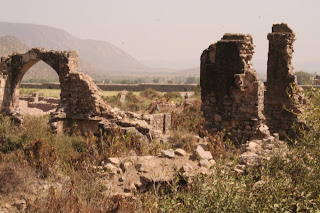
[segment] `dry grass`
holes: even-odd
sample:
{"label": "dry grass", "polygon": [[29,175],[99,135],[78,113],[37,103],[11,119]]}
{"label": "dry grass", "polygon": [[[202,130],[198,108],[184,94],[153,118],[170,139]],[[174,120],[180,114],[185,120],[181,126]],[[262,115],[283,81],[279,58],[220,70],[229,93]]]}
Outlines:
{"label": "dry grass", "polygon": [[4,161],[0,162],[0,195],[5,196],[14,196],[12,195],[17,194],[20,192],[26,192],[30,191],[32,183],[37,179],[37,177],[33,169],[30,167],[26,165],[17,162],[11,161]]}

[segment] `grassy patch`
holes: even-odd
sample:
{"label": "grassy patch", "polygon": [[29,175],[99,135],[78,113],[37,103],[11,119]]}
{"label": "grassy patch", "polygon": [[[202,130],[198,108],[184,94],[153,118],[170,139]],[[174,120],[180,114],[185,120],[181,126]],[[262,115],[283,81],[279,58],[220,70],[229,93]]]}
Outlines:
{"label": "grassy patch", "polygon": [[32,92],[36,92],[40,95],[39,96],[51,97],[56,98],[60,98],[60,96],[61,90],[59,89],[42,89],[26,88],[20,88],[20,94],[22,95],[26,94],[27,95],[34,93]]}

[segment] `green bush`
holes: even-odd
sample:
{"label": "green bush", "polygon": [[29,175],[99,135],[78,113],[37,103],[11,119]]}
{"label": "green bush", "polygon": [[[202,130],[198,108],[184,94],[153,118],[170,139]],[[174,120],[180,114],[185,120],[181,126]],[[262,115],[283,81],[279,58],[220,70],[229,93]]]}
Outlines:
{"label": "green bush", "polygon": [[140,95],[140,96],[151,100],[153,99],[160,98],[164,97],[160,94],[162,93],[157,92],[156,90],[152,89],[148,88],[150,89],[147,89],[141,92]]}
{"label": "green bush", "polygon": [[180,93],[178,92],[167,92],[164,94],[164,98],[170,97],[170,99],[173,98],[181,98],[182,100],[182,97]]}
{"label": "green bush", "polygon": [[[146,210],[150,211],[154,210],[162,212],[319,212],[320,208],[320,138],[319,134],[320,128],[320,90],[312,88],[310,90],[306,90],[304,95],[306,103],[303,108],[304,113],[299,115],[307,124],[308,128],[300,127],[299,131],[301,137],[289,145],[289,151],[285,153],[281,153],[275,154],[268,159],[262,161],[262,165],[258,167],[253,167],[247,166],[247,175],[236,175],[234,169],[237,164],[237,155],[227,153],[223,155],[224,157],[216,158],[217,163],[215,168],[210,176],[197,176],[192,179],[192,184],[180,185],[182,184],[173,184],[166,194],[154,193],[144,200],[152,203],[158,209],[153,209],[149,207],[145,206]],[[192,129],[192,126],[186,126]]]}

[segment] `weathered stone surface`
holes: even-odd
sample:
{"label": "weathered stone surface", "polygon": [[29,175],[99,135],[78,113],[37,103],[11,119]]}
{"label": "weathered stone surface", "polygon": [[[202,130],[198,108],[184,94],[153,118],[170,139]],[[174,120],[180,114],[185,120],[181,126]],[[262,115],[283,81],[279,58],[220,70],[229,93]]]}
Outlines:
{"label": "weathered stone surface", "polygon": [[252,66],[251,60],[253,53],[253,45],[251,35],[239,34],[225,34],[222,39],[215,44],[209,46],[209,48],[203,51],[201,58],[201,66],[200,77],[202,108],[207,124],[208,129],[214,132],[224,129],[231,134],[231,138],[235,141],[240,142],[245,142],[250,139],[258,138],[262,138],[269,134],[269,131],[260,132],[260,127],[264,125],[265,118],[262,112],[264,108],[263,102],[264,98],[264,85],[258,80],[256,72]]}
{"label": "weathered stone surface", "polygon": [[113,158],[108,158],[108,162],[110,162],[110,163],[115,165],[118,166],[120,165],[120,159],[118,158],[111,157]]}
{"label": "weathered stone surface", "polygon": [[117,174],[117,170],[118,168],[114,165],[110,163],[108,163],[104,165],[103,169],[109,173],[115,175],[113,174]]}
{"label": "weathered stone surface", "polygon": [[19,106],[19,89],[22,78],[29,68],[41,60],[43,61],[53,68],[57,73],[59,77],[61,92],[61,97],[59,107],[65,113],[68,118],[79,119],[88,119],[96,116],[100,116],[106,114],[110,111],[110,107],[106,105],[99,94],[99,90],[90,77],[77,71],[78,67],[78,55],[76,51],[47,51],[41,48],[34,48],[27,52],[22,54],[16,53],[1,59],[1,68],[0,66],[1,81],[5,82],[4,87],[0,88],[4,97],[0,97],[0,102],[2,106],[2,112],[16,111]]}
{"label": "weathered stone surface", "polygon": [[[292,54],[294,52],[293,47],[293,43],[295,40],[295,34],[291,28],[285,23],[272,25],[272,33],[268,33],[269,47],[267,70],[267,87],[265,101],[265,109],[267,120],[267,124],[269,127],[271,133],[279,132],[283,136],[285,132],[287,135],[293,123],[299,123],[297,116],[295,113],[301,112],[300,104],[302,103],[301,91],[302,89],[297,83],[296,76],[294,75],[293,68],[291,64]],[[289,112],[291,109],[294,113]]]}
{"label": "weathered stone surface", "polygon": [[182,149],[179,148],[175,150],[174,153],[178,155],[179,156],[185,156],[187,153]]}
{"label": "weathered stone surface", "polygon": [[169,158],[174,158],[175,157],[175,153],[173,149],[167,149],[169,150],[164,150],[162,151],[162,155]]}
{"label": "weathered stone surface", "polygon": [[260,157],[257,153],[251,152],[246,152],[240,155],[240,162],[243,163],[247,164],[248,165],[260,165],[261,161],[261,155]]}
{"label": "weathered stone surface", "polygon": [[186,164],[182,166],[180,171],[183,173],[191,173],[193,171],[193,167],[188,164]]}
{"label": "weathered stone surface", "polygon": [[135,167],[138,172],[148,172],[149,170],[149,166],[146,164],[140,163],[135,166]]}
{"label": "weathered stone surface", "polygon": [[198,145],[195,150],[194,153],[194,155],[197,159],[202,160],[200,159],[211,160],[213,158],[210,152],[209,151],[205,151],[201,145]]}
{"label": "weathered stone surface", "polygon": [[272,133],[279,132],[281,137],[288,135],[293,138],[295,133],[292,128],[292,124],[296,123],[298,127],[305,126],[304,122],[296,115],[301,112],[301,105],[303,101],[301,94],[301,87],[298,86],[291,62],[293,50],[293,43],[295,39],[295,34],[291,28],[286,24],[275,24],[272,28],[272,33],[268,33],[269,46],[266,88],[257,78],[256,72],[253,68],[251,61],[253,54],[252,36],[243,34],[225,34],[222,39],[215,44],[208,46],[210,47],[202,52],[201,59],[200,84],[201,88],[202,110],[207,123],[206,126],[211,131],[216,132],[224,129],[231,134],[231,139],[238,143],[243,143],[250,140],[267,138]]}
{"label": "weathered stone surface", "polygon": [[[0,73],[0,96],[1,112],[10,115],[17,123],[22,124],[23,118],[19,109],[19,90],[22,78],[28,69],[41,60],[46,63],[54,69],[59,77],[61,91],[59,104],[54,113],[51,113],[51,118],[49,122],[51,128],[57,132],[62,131],[66,128],[72,129],[75,126],[83,132],[87,132],[98,133],[100,128],[104,132],[108,131],[118,125],[125,128],[131,128],[132,133],[140,135],[142,139],[146,138],[151,141],[154,137],[169,132],[171,121],[171,115],[167,113],[163,113],[143,116],[141,114],[130,112],[124,112],[118,109],[113,109],[103,101],[100,94],[100,90],[90,77],[82,73],[78,72],[78,55],[76,51],[50,51],[40,48],[34,48],[25,53],[15,53],[7,57],[1,58]],[[35,96],[33,99],[34,103],[38,103],[39,97]]]}
{"label": "weathered stone surface", "polygon": [[26,207],[27,207],[27,203],[26,200],[22,199],[23,200],[16,200],[13,205],[14,206],[20,211],[22,212],[25,211]]}

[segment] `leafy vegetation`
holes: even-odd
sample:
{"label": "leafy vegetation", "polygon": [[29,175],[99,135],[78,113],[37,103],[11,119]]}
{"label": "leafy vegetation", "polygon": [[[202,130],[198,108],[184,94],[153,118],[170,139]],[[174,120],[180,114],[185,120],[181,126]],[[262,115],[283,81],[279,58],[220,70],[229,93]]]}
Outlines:
{"label": "leafy vegetation", "polygon": [[[58,192],[52,187],[45,198],[39,199],[29,206],[30,211],[50,211],[54,212],[65,211],[97,212],[122,210],[130,212],[279,212],[316,212],[320,210],[320,90],[312,88],[304,92],[305,102],[303,112],[300,116],[306,121],[308,129],[301,127],[299,139],[288,144],[290,150],[286,153],[279,153],[263,161],[260,167],[248,167],[245,175],[236,175],[234,169],[238,162],[238,151],[225,138],[224,132],[211,136],[204,128],[204,120],[200,109],[201,101],[186,102],[181,104],[180,108],[172,114],[172,136],[165,145],[157,142],[145,143],[138,137],[129,132],[125,133],[120,129],[112,129],[108,134],[101,131],[99,135],[83,134],[77,131],[55,135],[48,129],[45,119],[40,117],[25,117],[25,123],[22,127],[14,126],[9,118],[2,116],[0,120],[0,195],[9,194],[18,189],[30,190],[26,186],[32,183],[32,178],[40,177],[46,179],[54,177],[56,173],[62,172],[71,178],[70,192]],[[99,175],[94,168],[109,157],[126,155],[130,152],[134,152],[138,155],[149,155],[158,153],[161,148],[169,148],[181,147],[191,152],[198,139],[193,135],[199,135],[206,138],[208,146],[216,161],[216,165],[211,175],[201,175],[191,178],[178,174],[176,181],[156,190],[145,193],[139,193],[135,194],[136,199],[116,197],[108,197],[104,192],[106,186],[99,181]],[[145,91],[140,95],[132,93],[128,93],[128,101],[137,102],[142,98],[149,97],[153,99],[158,97],[155,91]]]}
{"label": "leafy vegetation", "polygon": [[312,84],[312,81],[314,77],[314,75],[307,72],[301,71],[297,71],[299,72],[295,72],[295,74],[297,77],[297,81],[299,85],[308,85]]}
{"label": "leafy vegetation", "polygon": [[186,186],[176,183],[172,185],[166,193],[152,193],[148,195],[148,202],[157,208],[146,208],[151,211],[170,212],[318,212],[320,208],[320,140],[319,136],[320,126],[319,118],[320,114],[320,90],[313,88],[304,92],[307,104],[304,107],[304,113],[300,115],[305,119],[310,129],[300,128],[301,138],[289,144],[290,152],[276,154],[269,159],[264,160],[261,167],[249,167],[247,175],[235,175],[233,170],[237,163],[237,155],[231,152],[223,152],[221,156],[216,159],[218,162],[213,174],[209,176],[199,176],[194,178],[192,184]]}

